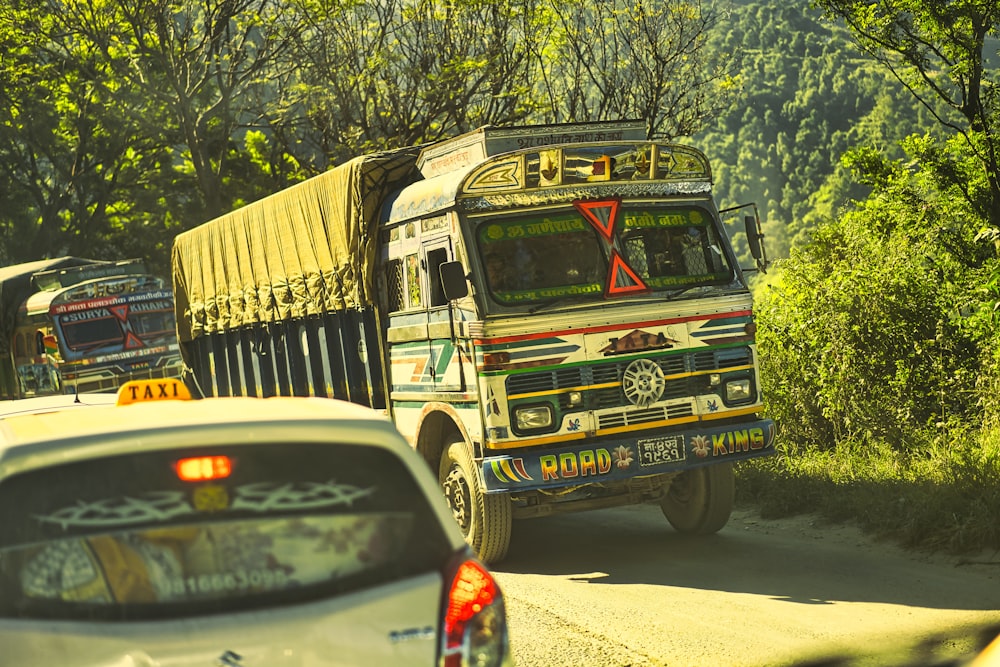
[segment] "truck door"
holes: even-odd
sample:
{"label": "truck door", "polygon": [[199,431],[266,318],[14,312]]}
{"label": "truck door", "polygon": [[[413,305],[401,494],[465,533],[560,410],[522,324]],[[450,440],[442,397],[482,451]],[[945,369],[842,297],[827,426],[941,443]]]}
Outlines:
{"label": "truck door", "polygon": [[449,319],[449,308],[441,285],[439,268],[441,264],[451,260],[454,254],[450,238],[439,239],[423,244],[423,261],[428,288],[427,293],[427,326],[429,343],[428,352],[428,366],[434,391],[460,391],[460,371],[457,361],[457,351],[453,340],[451,323]]}

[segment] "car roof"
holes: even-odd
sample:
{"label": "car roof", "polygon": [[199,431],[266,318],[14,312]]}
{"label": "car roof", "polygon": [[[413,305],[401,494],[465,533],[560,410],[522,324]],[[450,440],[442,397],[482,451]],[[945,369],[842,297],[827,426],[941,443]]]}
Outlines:
{"label": "car roof", "polygon": [[114,404],[117,398],[115,393],[110,393],[61,394],[0,401],[0,418],[20,414],[25,414],[49,412],[70,408]]}
{"label": "car roof", "polygon": [[343,443],[390,449],[405,463],[424,492],[455,548],[460,548],[464,541],[430,469],[399,432],[387,416],[370,408],[338,399],[311,397],[214,397],[188,400],[160,400],[123,405],[107,404],[90,405],[80,409],[69,402],[61,409],[0,415],[0,479],[29,470],[59,464],[133,452],[205,446],[221,449],[256,443],[269,444],[287,442]]}
{"label": "car roof", "polygon": [[90,405],[86,410],[70,409],[69,403],[61,409],[35,410],[7,415],[0,414],[0,463],[17,450],[46,448],[65,449],[97,441],[111,443],[120,441],[125,445],[140,438],[150,442],[168,434],[174,446],[178,432],[217,430],[239,435],[241,443],[246,432],[277,429],[291,430],[299,437],[329,439],[332,422],[339,427],[340,439],[346,436],[350,426],[364,424],[366,436],[353,438],[361,442],[372,441],[372,433],[385,434],[372,443],[387,446],[397,445],[403,440],[387,418],[368,408],[336,399],[293,397],[252,398],[248,397],[219,397],[193,400],[162,400],[125,405],[105,404]]}

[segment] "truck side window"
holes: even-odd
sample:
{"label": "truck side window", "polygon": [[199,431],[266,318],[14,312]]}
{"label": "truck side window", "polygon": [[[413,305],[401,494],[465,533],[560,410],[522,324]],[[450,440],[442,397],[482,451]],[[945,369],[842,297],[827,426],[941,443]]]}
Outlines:
{"label": "truck side window", "polygon": [[396,312],[405,309],[404,294],[404,286],[403,265],[402,260],[397,259],[387,261],[384,267],[388,312]]}
{"label": "truck side window", "polygon": [[420,276],[420,260],[418,254],[412,254],[405,257],[406,265],[406,276],[408,300],[408,306],[411,308],[418,308],[423,306],[422,291]]}

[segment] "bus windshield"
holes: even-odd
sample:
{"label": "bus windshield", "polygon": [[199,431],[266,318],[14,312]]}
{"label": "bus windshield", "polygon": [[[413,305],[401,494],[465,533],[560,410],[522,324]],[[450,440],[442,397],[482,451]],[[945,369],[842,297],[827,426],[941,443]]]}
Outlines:
{"label": "bus windshield", "polygon": [[618,212],[617,219],[610,224],[611,238],[607,238],[578,211],[519,217],[504,221],[494,218],[478,227],[477,238],[481,261],[486,269],[485,281],[494,300],[504,305],[540,302],[572,296],[603,298],[607,295],[679,289],[704,285],[728,285],[735,276],[710,212],[698,206],[629,205]]}
{"label": "bus windshield", "polygon": [[174,316],[170,299],[148,299],[138,296],[127,302],[107,307],[103,306],[74,311],[55,316],[55,321],[61,333],[68,359],[104,351],[118,351],[144,348],[155,345],[163,345],[174,336]]}

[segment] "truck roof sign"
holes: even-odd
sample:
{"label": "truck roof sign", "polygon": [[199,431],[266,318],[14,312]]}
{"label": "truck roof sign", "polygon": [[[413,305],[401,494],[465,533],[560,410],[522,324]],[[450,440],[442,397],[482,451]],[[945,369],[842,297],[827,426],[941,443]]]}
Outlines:
{"label": "truck roof sign", "polygon": [[145,263],[140,259],[118,261],[109,261],[93,260],[86,264],[65,268],[61,268],[38,272],[34,275],[33,279],[38,288],[44,291],[74,285],[85,281],[112,276],[120,276],[146,273]]}
{"label": "truck roof sign", "polygon": [[485,126],[471,132],[427,146],[420,153],[416,163],[424,177],[428,178],[466,167],[479,162],[488,157],[519,149],[580,142],[611,141],[642,141],[646,139],[646,127],[644,121],[638,120],[511,127],[497,127]]}

